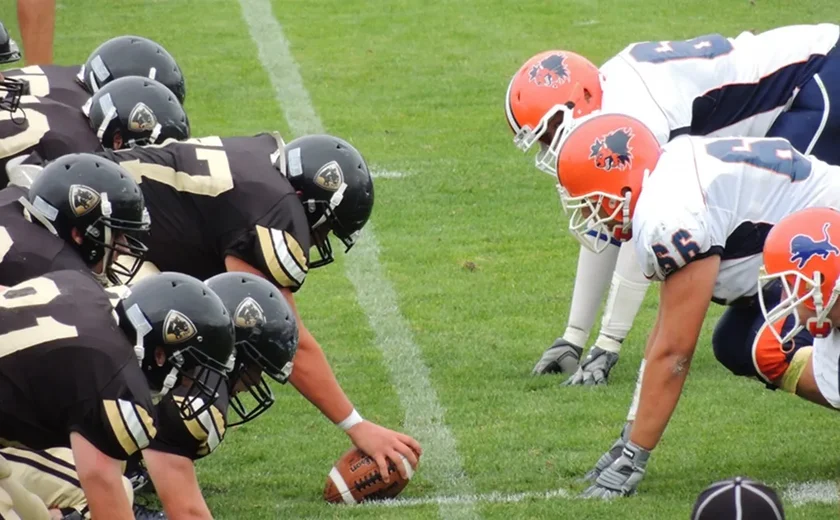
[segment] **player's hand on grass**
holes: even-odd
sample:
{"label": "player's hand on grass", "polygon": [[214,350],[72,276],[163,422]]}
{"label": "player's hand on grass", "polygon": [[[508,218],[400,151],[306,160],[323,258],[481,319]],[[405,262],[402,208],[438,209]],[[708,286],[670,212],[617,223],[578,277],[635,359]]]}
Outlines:
{"label": "player's hand on grass", "polygon": [[389,482],[388,469],[388,459],[392,462],[404,479],[409,479],[400,457],[401,454],[408,460],[412,467],[416,469],[419,457],[422,453],[422,449],[417,441],[409,436],[383,427],[366,420],[350,428],[347,432],[355,446],[373,458],[379,466],[380,474],[385,482]]}
{"label": "player's hand on grass", "polygon": [[612,352],[593,346],[575,373],[562,384],[565,386],[582,385],[586,386],[601,385],[607,384],[610,371],[614,367],[617,362],[619,357],[618,353]]}
{"label": "player's hand on grass", "polygon": [[600,457],[594,468],[587,472],[584,478],[589,482],[594,483],[598,476],[616,460],[620,457],[625,446],[628,441],[632,423],[626,422],[622,430],[619,439],[611,446],[609,450]]}
{"label": "player's hand on grass", "polygon": [[540,359],[532,370],[532,375],[553,374],[557,373],[572,374],[577,368],[583,349],[561,338],[557,338],[553,344],[545,351]]}
{"label": "player's hand on grass", "polygon": [[628,496],[634,494],[645,473],[647,463],[650,455],[649,451],[628,441],[623,449],[620,457],[604,470],[600,474],[592,485],[583,492],[582,498],[593,498],[610,499],[622,496]]}

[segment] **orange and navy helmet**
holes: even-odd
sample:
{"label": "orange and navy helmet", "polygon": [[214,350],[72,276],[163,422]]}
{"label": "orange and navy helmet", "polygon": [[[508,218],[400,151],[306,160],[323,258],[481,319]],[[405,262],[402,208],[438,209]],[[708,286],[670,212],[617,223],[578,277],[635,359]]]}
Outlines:
{"label": "orange and navy helmet", "polygon": [[631,237],[631,219],[645,178],[658,162],[662,150],[655,136],[642,122],[629,116],[617,114],[594,114],[578,121],[561,144],[556,169],[559,183],[557,187],[563,208],[569,216],[569,229],[583,246],[595,252],[602,252],[613,238],[623,242]]}
{"label": "orange and navy helmet", "polygon": [[505,110],[508,122],[515,135],[514,142],[521,150],[528,151],[539,139],[541,150],[536,159],[536,164],[539,169],[553,175],[560,141],[574,119],[601,109],[602,88],[600,72],[594,64],[582,56],[568,51],[552,50],[535,55],[524,64],[513,77],[507,90]]}
{"label": "orange and navy helmet", "polygon": [[[814,337],[827,337],[834,326],[828,318],[829,313],[840,295],[840,212],[830,208],[808,208],[788,215],[777,223],[767,236],[763,251],[764,264],[759,275],[759,300],[762,311],[768,323],[775,323],[792,315],[796,321],[793,328],[784,338],[772,327],[774,333],[782,344],[786,343],[804,328]],[[781,301],[770,309],[760,288],[768,283],[781,282],[782,292]],[[797,309],[800,305],[814,312],[815,316],[808,319],[804,325],[800,322]]]}

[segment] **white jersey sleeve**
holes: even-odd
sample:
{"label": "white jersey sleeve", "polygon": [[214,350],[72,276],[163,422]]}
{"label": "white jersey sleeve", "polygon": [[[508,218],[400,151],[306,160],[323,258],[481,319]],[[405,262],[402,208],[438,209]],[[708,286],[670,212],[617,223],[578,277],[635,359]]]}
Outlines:
{"label": "white jersey sleeve", "polygon": [[[671,274],[694,260],[722,252],[725,239],[721,240],[719,227],[709,219],[703,191],[695,175],[674,175],[667,179],[660,178],[655,183],[650,176],[643,185],[643,196],[638,200],[632,220],[633,238],[638,260],[647,279],[662,281]],[[664,173],[675,168],[683,169],[693,162],[684,160],[693,154],[692,142],[685,137],[671,143],[661,156],[653,175]]]}
{"label": "white jersey sleeve", "polygon": [[815,338],[813,346],[813,361],[812,359],[814,377],[821,394],[835,408],[840,408],[840,334],[835,328],[827,338]]}

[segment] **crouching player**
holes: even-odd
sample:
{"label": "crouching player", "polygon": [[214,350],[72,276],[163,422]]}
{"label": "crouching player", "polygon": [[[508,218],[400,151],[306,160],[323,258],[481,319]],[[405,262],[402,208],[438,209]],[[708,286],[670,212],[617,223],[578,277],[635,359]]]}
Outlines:
{"label": "crouching player", "polygon": [[763,322],[754,339],[753,353],[758,374],[767,381],[777,375],[773,372],[767,373],[764,365],[777,358],[776,366],[786,366],[786,371],[772,383],[813,402],[835,409],[840,409],[840,392],[838,376],[840,372],[840,336],[836,332],[840,322],[840,305],[835,305],[840,295],[840,211],[828,208],[810,208],[791,214],[783,219],[770,231],[764,246],[763,255],[764,265],[758,282],[765,288],[758,294]]}

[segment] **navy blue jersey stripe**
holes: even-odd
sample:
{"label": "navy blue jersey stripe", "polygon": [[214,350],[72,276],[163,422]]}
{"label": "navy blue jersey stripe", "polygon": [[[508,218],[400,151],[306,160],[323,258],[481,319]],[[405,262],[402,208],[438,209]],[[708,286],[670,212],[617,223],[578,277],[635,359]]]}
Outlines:
{"label": "navy blue jersey stripe", "polygon": [[808,60],[788,65],[754,83],[729,84],[710,91],[695,99],[693,103],[692,120],[690,131],[691,135],[706,135],[743,120],[785,105],[790,100],[795,88],[800,88],[822,67],[827,55],[812,55]]}

